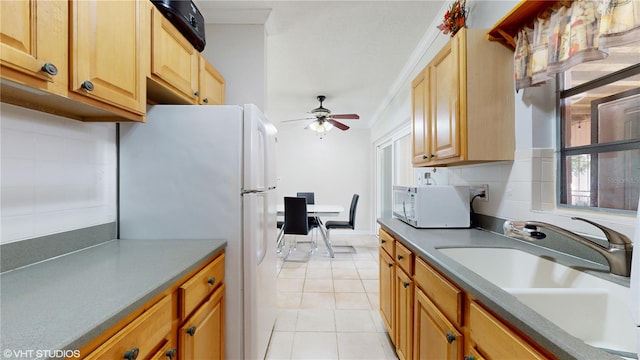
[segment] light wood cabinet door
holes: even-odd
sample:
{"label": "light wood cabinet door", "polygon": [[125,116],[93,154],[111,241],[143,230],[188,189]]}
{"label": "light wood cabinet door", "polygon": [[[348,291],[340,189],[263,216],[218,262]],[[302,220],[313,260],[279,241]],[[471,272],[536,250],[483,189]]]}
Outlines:
{"label": "light wood cabinet door", "polygon": [[76,94],[75,99],[96,104],[108,104],[138,114],[144,114],[146,109],[146,83],[141,52],[143,43],[140,23],[140,1],[119,1],[75,0],[70,2],[71,8],[71,90]]}
{"label": "light wood cabinet door", "polygon": [[172,321],[171,316],[173,303],[170,296],[165,296],[150,308],[144,312],[125,327],[88,355],[83,359],[90,360],[109,360],[134,359],[139,356],[142,360],[154,355],[153,351],[160,345],[170,332],[172,327]]}
{"label": "light wood cabinet door", "polygon": [[469,334],[471,342],[471,347],[474,347],[479,354],[488,359],[503,359],[510,358],[526,360],[529,359],[547,359],[544,355],[539,352],[531,345],[515,333],[476,302],[472,301],[469,306]]}
{"label": "light wood cabinet door", "polygon": [[0,61],[2,78],[11,80],[26,86],[65,96],[68,88],[68,1],[26,0],[2,0],[0,4]]}
{"label": "light wood cabinet door", "polygon": [[379,250],[379,272],[380,294],[380,313],[389,335],[393,343],[395,343],[394,321],[395,317],[395,274],[396,268],[393,258],[381,247]]}
{"label": "light wood cabinet door", "polygon": [[415,359],[431,359],[456,360],[460,358],[463,350],[463,338],[461,333],[447,319],[420,289],[417,287],[415,291],[413,340],[414,350],[413,354]]}
{"label": "light wood cabinet door", "polygon": [[460,145],[459,84],[459,67],[458,44],[461,37],[454,37],[447,44],[436,56],[429,65],[428,70],[430,74],[429,79],[429,109],[427,114],[429,118],[428,122],[431,128],[431,152],[434,156],[433,159],[440,160],[460,156]]}
{"label": "light wood cabinet door", "polygon": [[431,154],[430,145],[430,128],[428,122],[429,118],[427,117],[428,105],[428,98],[427,98],[429,82],[429,72],[426,68],[413,80],[412,85],[412,163],[417,164],[430,160],[429,154]]}
{"label": "light wood cabinet door", "polygon": [[221,74],[201,55],[199,57],[199,103],[202,105],[223,105],[225,102],[225,81]]}
{"label": "light wood cabinet door", "polygon": [[185,101],[185,103],[194,104],[198,104],[198,82],[199,54],[192,45],[157,9],[152,8],[151,24],[151,75],[153,80],[157,81],[163,86],[169,89]]}
{"label": "light wood cabinet door", "polygon": [[224,296],[225,286],[223,283],[211,296],[206,302],[197,309],[190,319],[183,324],[179,330],[179,359],[184,360],[195,360],[224,359],[225,337],[224,329],[225,325],[224,312],[225,314],[225,298]]}
{"label": "light wood cabinet door", "polygon": [[412,359],[413,341],[413,302],[414,284],[412,279],[403,271],[399,267],[396,270],[396,286],[395,284],[396,294],[395,341],[397,356],[402,360],[408,360]]}
{"label": "light wood cabinet door", "polygon": [[[513,64],[513,54],[506,48],[494,42],[486,41],[486,31],[479,29],[467,29],[463,28],[445,45],[418,76],[414,79],[412,91],[413,103],[413,166],[424,166],[458,165],[490,161],[513,160],[515,147],[515,114],[513,77],[511,71]],[[423,92],[426,93],[426,100],[422,100]],[[422,107],[420,101],[424,102]]]}

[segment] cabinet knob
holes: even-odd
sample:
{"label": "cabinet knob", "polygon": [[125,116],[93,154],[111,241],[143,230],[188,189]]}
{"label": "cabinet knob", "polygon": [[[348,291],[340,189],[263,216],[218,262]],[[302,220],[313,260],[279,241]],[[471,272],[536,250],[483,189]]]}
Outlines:
{"label": "cabinet knob", "polygon": [[452,333],[447,333],[446,335],[446,339],[449,344],[453,343],[456,339],[456,336]]}
{"label": "cabinet knob", "polygon": [[436,155],[432,153],[428,156],[431,158],[434,158],[435,156]]}
{"label": "cabinet knob", "polygon": [[46,73],[53,76],[56,75],[57,75],[58,71],[57,67],[54,64],[50,63],[45,63],[42,67],[41,69]]}
{"label": "cabinet knob", "polygon": [[136,360],[139,354],[139,350],[137,347],[126,351],[124,355],[124,359],[131,360]]}
{"label": "cabinet knob", "polygon": [[189,327],[186,331],[187,333],[188,334],[192,336],[194,335],[196,331],[196,327],[194,326]]}
{"label": "cabinet knob", "polygon": [[404,288],[406,288],[411,284],[408,282],[404,282],[403,284]]}
{"label": "cabinet knob", "polygon": [[399,255],[397,256],[398,260],[401,260],[405,257],[403,255]]}
{"label": "cabinet knob", "polygon": [[475,357],[470,355],[465,355],[464,358],[464,360],[475,360]]}
{"label": "cabinet knob", "polygon": [[424,160],[428,159],[428,157],[425,153],[424,155],[423,153],[422,158]]}
{"label": "cabinet knob", "polygon": [[203,101],[203,103],[207,104],[208,102],[208,98],[204,98]]}
{"label": "cabinet knob", "polygon": [[195,91],[194,94],[194,96],[198,97],[199,96],[199,92],[197,91]]}
{"label": "cabinet knob", "polygon": [[171,360],[172,360],[176,357],[177,351],[176,347],[171,349],[167,350],[167,353],[166,351],[165,356]]}
{"label": "cabinet knob", "polygon": [[393,263],[388,263],[389,268],[390,267],[393,267]]}
{"label": "cabinet knob", "polygon": [[212,277],[208,279],[207,283],[211,285],[214,285],[215,281],[215,277]]}
{"label": "cabinet knob", "polygon": [[81,84],[81,88],[85,89],[85,90],[90,92],[94,90],[94,86],[91,81],[87,80]]}
{"label": "cabinet knob", "polygon": [[383,244],[387,242],[386,241],[385,239],[381,239],[381,243]]}

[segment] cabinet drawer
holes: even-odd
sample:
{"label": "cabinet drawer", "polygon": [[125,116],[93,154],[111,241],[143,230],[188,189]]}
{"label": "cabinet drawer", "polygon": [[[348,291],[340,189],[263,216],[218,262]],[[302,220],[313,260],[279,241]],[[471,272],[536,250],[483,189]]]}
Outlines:
{"label": "cabinet drawer", "polygon": [[395,259],[400,267],[410,276],[413,275],[413,253],[407,248],[399,242],[395,242]]}
{"label": "cabinet drawer", "polygon": [[425,293],[438,307],[447,318],[455,325],[461,326],[462,322],[462,310],[463,292],[459,289],[420,258],[416,258],[415,265],[415,273],[414,278],[416,285],[422,289]]}
{"label": "cabinet drawer", "polygon": [[506,358],[523,359],[546,359],[546,357],[540,353],[523,339],[514,333],[504,324],[489,313],[477,303],[473,300],[470,304],[469,322],[470,326],[470,337],[475,344],[477,349],[484,357],[489,358],[502,359]]}
{"label": "cabinet drawer", "polygon": [[381,228],[379,230],[379,236],[380,246],[392,257],[394,257],[394,250],[395,240],[391,235]]}
{"label": "cabinet drawer", "polygon": [[180,286],[179,291],[179,296],[181,305],[179,309],[179,314],[181,319],[186,319],[199,304],[206,299],[208,295],[222,283],[224,278],[224,254],[222,254],[213,261]]}
{"label": "cabinet drawer", "polygon": [[172,307],[171,296],[166,296],[130,323],[85,358],[87,360],[120,360],[124,358],[129,354],[138,353],[138,358],[145,359],[152,355],[152,351],[165,340],[166,336],[170,333],[172,324]]}

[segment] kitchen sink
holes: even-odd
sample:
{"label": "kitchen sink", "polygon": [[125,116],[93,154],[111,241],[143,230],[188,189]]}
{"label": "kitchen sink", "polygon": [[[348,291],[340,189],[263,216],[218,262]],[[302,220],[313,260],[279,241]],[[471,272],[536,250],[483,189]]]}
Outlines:
{"label": "kitchen sink", "polygon": [[508,248],[440,248],[439,251],[514,296],[520,301],[570,334],[593,346],[616,351],[636,353],[636,329],[631,319],[630,310],[630,290],[626,287],[589,274],[583,271],[555,262],[552,257],[534,255],[524,251]]}

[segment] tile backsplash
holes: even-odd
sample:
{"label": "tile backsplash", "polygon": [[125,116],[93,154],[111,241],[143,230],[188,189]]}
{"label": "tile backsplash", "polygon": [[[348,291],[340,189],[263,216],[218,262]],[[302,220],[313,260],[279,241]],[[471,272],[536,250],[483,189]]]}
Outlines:
{"label": "tile backsplash", "polygon": [[117,159],[115,123],[86,123],[2,103],[0,123],[1,144],[0,161],[1,234],[0,244],[116,221],[116,193]]}

